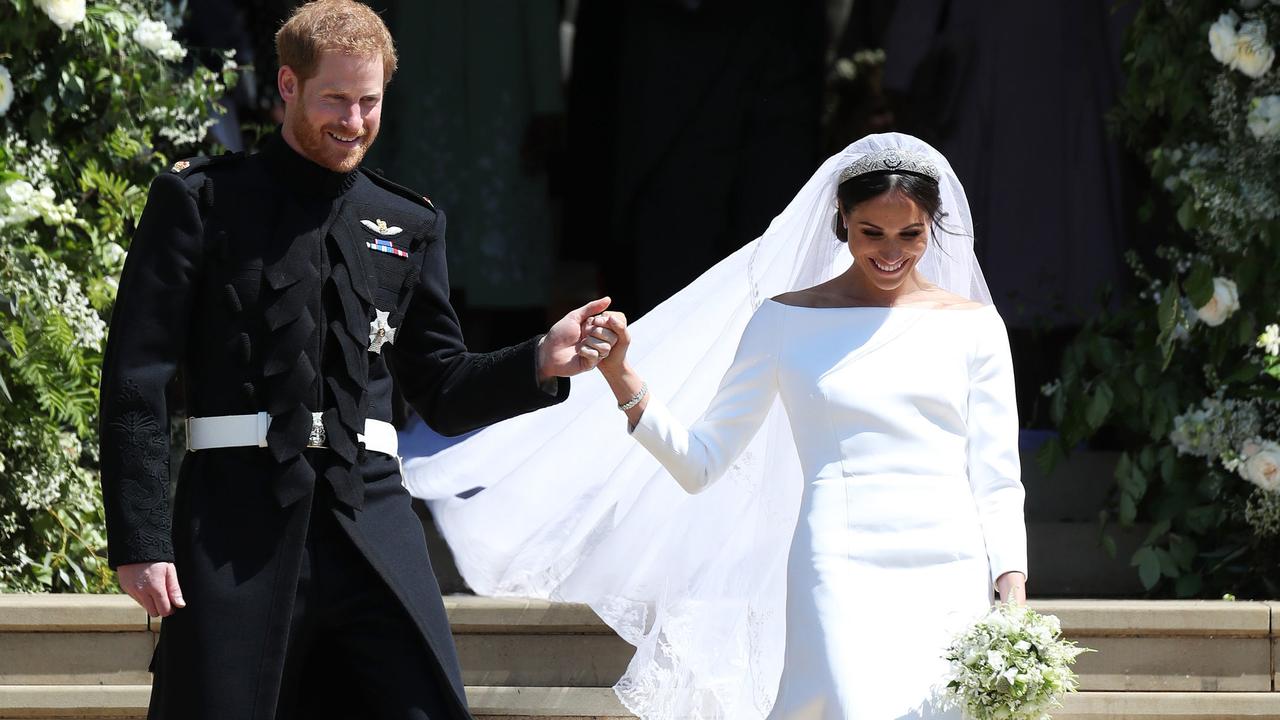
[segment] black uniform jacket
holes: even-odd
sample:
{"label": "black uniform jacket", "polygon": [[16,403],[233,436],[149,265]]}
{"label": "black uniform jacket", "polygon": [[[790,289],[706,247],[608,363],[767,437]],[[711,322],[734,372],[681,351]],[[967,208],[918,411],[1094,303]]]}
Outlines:
{"label": "black uniform jacket", "polygon": [[[126,261],[108,339],[101,390],[101,463],[111,565],[174,560],[188,606],[165,620],[155,660],[153,710],[168,718],[270,718],[274,713],[308,517],[318,482],[331,485],[337,519],[408,612],[442,669],[441,687],[452,687],[459,717],[468,717],[453,642],[420,527],[401,482],[397,460],[356,443],[366,419],[392,420],[392,377],[407,400],[435,430],[453,435],[561,401],[569,393],[566,379],[550,394],[536,380],[536,339],[490,354],[467,353],[448,295],[443,217],[426,199],[362,170],[338,175],[294,152],[276,133],[259,154],[185,160],[155,180]],[[194,451],[184,454],[171,514],[168,492],[169,421],[165,386],[180,375],[188,417],[270,412],[267,446]],[[393,342],[370,351],[371,328],[385,311]],[[315,412],[322,413],[329,449],[306,448]]]}

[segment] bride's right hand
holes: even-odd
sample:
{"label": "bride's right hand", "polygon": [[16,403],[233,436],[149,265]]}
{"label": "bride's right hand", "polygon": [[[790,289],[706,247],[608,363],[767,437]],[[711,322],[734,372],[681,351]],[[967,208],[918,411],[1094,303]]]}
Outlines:
{"label": "bride's right hand", "polygon": [[597,363],[597,368],[606,375],[620,374],[625,367],[625,361],[630,342],[630,336],[626,317],[622,312],[608,311],[602,313],[588,317],[585,323],[584,334],[601,342],[609,344],[609,352]]}

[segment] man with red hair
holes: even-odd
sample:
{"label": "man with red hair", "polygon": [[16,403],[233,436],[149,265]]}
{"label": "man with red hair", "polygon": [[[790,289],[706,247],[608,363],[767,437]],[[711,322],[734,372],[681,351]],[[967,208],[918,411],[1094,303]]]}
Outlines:
{"label": "man with red hair", "polygon": [[[420,526],[402,484],[392,417],[392,382],[430,426],[455,435],[564,400],[568,377],[591,368],[609,345],[581,334],[584,319],[609,305],[605,298],[572,312],[541,336],[490,354],[468,353],[448,298],[442,214],[426,199],[359,167],[377,134],[384,91],[397,63],[391,37],[377,14],[353,0],[321,0],[299,8],[277,34],[278,87],[286,108],[283,129],[267,139],[261,153],[183,160],[154,181],[122,276],[104,363],[101,397],[102,484],[110,538],[109,558],[125,591],[164,623],[155,656],[151,719],[336,717],[343,706],[362,718],[469,718],[456,653]],[[169,411],[165,387],[179,374],[185,391],[186,446],[171,512],[169,500]]]}

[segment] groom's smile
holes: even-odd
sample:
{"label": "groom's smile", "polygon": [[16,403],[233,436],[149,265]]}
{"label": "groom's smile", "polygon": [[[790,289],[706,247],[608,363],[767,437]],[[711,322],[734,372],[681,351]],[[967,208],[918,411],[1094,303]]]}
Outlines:
{"label": "groom's smile", "polygon": [[379,55],[351,55],[331,51],[323,54],[311,77],[301,78],[288,67],[282,68],[279,80],[280,91],[287,107],[283,132],[286,141],[296,150],[317,164],[336,172],[349,172],[358,166],[376,137],[379,128],[383,94],[383,61]]}

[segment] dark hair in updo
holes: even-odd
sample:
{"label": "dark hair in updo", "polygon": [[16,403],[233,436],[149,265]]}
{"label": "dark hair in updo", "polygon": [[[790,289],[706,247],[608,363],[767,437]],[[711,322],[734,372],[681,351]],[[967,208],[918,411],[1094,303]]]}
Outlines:
{"label": "dark hair in updo", "polygon": [[914,173],[885,171],[861,174],[850,178],[839,185],[837,193],[840,203],[833,220],[833,232],[840,242],[848,242],[848,231],[843,222],[841,209],[850,209],[861,203],[891,191],[900,192],[911,200],[925,212],[933,226],[939,227],[945,214],[941,208],[942,203],[939,184],[930,177]]}

